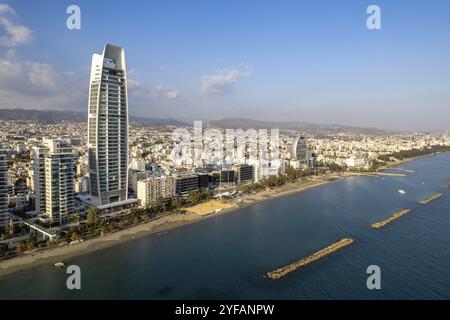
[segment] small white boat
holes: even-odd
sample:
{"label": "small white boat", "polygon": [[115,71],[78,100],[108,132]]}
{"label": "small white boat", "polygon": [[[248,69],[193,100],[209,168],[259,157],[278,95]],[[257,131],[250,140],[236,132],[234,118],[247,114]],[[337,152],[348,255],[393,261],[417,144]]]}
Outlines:
{"label": "small white boat", "polygon": [[401,194],[406,194],[406,191],[402,190],[403,189],[399,189],[398,192]]}
{"label": "small white boat", "polygon": [[65,267],[65,263],[61,261],[54,263],[54,266],[58,268],[63,268]]}

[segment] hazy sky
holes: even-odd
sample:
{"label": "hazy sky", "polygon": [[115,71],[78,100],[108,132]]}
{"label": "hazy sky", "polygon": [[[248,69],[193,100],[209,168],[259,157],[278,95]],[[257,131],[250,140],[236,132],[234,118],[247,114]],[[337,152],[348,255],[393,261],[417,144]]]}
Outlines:
{"label": "hazy sky", "polygon": [[[318,123],[332,123],[400,129],[450,129],[450,0],[413,1],[341,0],[320,1],[252,0],[107,1],[0,0],[0,108],[61,109],[87,111],[87,96],[91,55],[102,51],[105,43],[110,42],[125,47],[129,81],[129,107],[131,115],[185,119],[216,119],[226,117],[244,117],[262,120],[294,120]],[[66,9],[72,3],[81,7],[81,30],[67,30],[66,25]],[[371,3],[381,7],[382,30],[368,30],[366,9]]]}

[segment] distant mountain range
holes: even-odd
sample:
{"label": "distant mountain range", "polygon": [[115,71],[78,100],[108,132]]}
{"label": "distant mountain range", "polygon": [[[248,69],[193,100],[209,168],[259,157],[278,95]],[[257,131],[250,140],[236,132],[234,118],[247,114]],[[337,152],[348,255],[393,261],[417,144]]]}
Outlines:
{"label": "distant mountain range", "polygon": [[315,124],[304,122],[291,121],[283,122],[276,122],[270,121],[270,122],[239,118],[227,118],[225,119],[208,121],[208,127],[219,128],[239,129],[237,128],[247,129],[251,128],[256,129],[268,129],[277,128],[281,130],[287,130],[304,132],[315,133],[331,133],[344,132],[358,134],[358,133],[371,134],[386,134],[393,133],[393,131],[374,128],[355,127],[349,126],[330,124]]}
{"label": "distant mountain range", "polygon": [[[219,120],[213,120],[207,121],[208,127],[227,129],[236,129],[240,128],[245,129],[253,128],[254,129],[267,129],[278,128],[281,130],[288,130],[313,133],[319,134],[324,133],[331,133],[344,132],[358,134],[358,133],[373,134],[388,134],[394,131],[383,130],[372,128],[367,128],[328,124],[315,124],[304,122],[291,121],[283,122],[276,122],[272,121],[268,122],[242,118],[226,118]],[[0,109],[0,120],[11,121],[35,121],[45,123],[55,123],[63,121],[72,122],[87,122],[87,113],[83,112],[71,111],[39,110],[34,110],[15,108],[17,109]],[[147,126],[162,126],[166,125],[181,126],[193,126],[193,122],[170,119],[151,118],[130,116],[130,122],[140,125]]]}
{"label": "distant mountain range", "polygon": [[[72,122],[87,122],[87,113],[83,112],[69,111],[41,110],[33,110],[16,108],[18,109],[0,109],[0,120],[11,121],[33,121],[45,123],[55,123],[63,121]],[[188,125],[184,122],[172,119],[166,119],[150,118],[130,116],[129,121],[145,126],[161,126],[166,125],[185,126]]]}
{"label": "distant mountain range", "polygon": [[87,115],[80,112],[69,111],[65,111],[45,110],[46,111],[36,110],[22,109],[16,108],[18,109],[0,109],[0,120],[23,121],[36,121],[46,123],[56,123],[62,121],[81,122],[87,120]]}

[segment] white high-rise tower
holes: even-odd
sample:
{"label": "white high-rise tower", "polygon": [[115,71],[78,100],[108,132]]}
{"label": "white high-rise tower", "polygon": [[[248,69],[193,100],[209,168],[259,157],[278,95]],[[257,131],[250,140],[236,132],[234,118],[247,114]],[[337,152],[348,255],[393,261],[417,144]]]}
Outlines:
{"label": "white high-rise tower", "polygon": [[54,139],[45,140],[48,150],[45,159],[45,212],[53,221],[57,221],[61,223],[66,222],[69,215],[75,212],[74,185],[74,164],[71,146],[62,140]]}
{"label": "white high-rise tower", "polygon": [[7,155],[6,150],[3,150],[0,144],[0,230],[3,228],[5,231],[6,229],[9,217],[8,215],[7,198]]}
{"label": "white high-rise tower", "polygon": [[55,222],[63,223],[67,221],[68,216],[75,212],[74,185],[74,164],[72,150],[71,146],[65,141],[60,139],[43,139],[42,144],[38,146],[33,147],[33,156],[32,161],[34,170],[33,174],[35,197],[36,213],[45,215],[50,218]]}
{"label": "white high-rise tower", "polygon": [[107,43],[102,54],[94,54],[92,60],[89,95],[88,136],[88,142],[89,172],[92,203],[98,206],[106,205],[127,200],[128,188],[128,107],[126,70],[124,49]]}

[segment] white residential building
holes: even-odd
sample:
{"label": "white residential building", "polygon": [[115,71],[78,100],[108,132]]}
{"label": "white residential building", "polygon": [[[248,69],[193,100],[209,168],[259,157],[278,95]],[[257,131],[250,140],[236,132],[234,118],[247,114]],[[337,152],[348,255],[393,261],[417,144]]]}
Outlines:
{"label": "white residential building", "polygon": [[33,185],[33,190],[35,194],[35,207],[36,213],[41,214],[45,214],[45,207],[46,209],[45,200],[46,202],[45,193],[45,157],[48,151],[48,148],[44,146],[35,146],[32,150]]}
{"label": "white residential building", "polygon": [[92,203],[98,207],[111,204],[116,205],[126,202],[128,194],[128,121],[127,81],[124,49],[107,43],[102,54],[93,54],[92,59],[90,81],[88,123],[88,149],[90,185]]}
{"label": "white residential building", "polygon": [[150,177],[144,180],[137,182],[137,197],[139,201],[141,206],[154,205],[158,198],[165,199],[172,199],[176,197],[176,179],[173,177],[168,177],[165,176],[161,177]]}
{"label": "white residential building", "polygon": [[0,145],[0,229],[5,229],[8,223],[7,192],[7,154],[6,150],[2,150]]}
{"label": "white residential building", "polygon": [[74,161],[71,147],[65,141],[58,139],[44,139],[42,145],[33,148],[33,174],[35,197],[36,212],[39,214],[44,214],[56,222],[64,222],[68,216],[74,212],[75,203],[74,196]]}
{"label": "white residential building", "polygon": [[45,158],[45,213],[54,221],[62,222],[66,220],[67,216],[73,213],[75,209],[74,192],[74,164],[72,150],[70,146],[61,140],[49,140],[47,142],[48,152]]}
{"label": "white residential building", "polygon": [[348,158],[347,158],[345,162],[348,167],[351,168],[361,168],[366,166],[367,164],[364,158],[359,158],[353,155]]}

